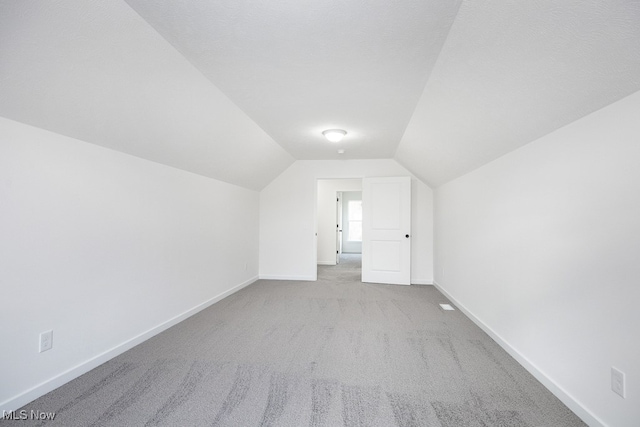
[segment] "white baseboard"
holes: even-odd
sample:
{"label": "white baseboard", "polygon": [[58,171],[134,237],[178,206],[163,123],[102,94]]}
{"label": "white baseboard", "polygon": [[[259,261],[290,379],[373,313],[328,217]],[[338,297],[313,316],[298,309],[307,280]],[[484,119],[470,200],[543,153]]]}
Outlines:
{"label": "white baseboard", "polygon": [[434,285],[434,283],[433,281],[425,280],[412,279],[411,282],[412,285]]}
{"label": "white baseboard", "polygon": [[248,280],[166,321],[96,356],[45,381],[18,395],[0,403],[0,414],[14,411],[49,392],[80,376],[152,337],[175,325],[230,295],[257,281],[258,277],[256,276]]}
{"label": "white baseboard", "polygon": [[278,280],[301,281],[316,281],[317,279],[316,277],[308,276],[299,276],[277,275],[262,275],[262,274],[258,277],[262,280]]}
{"label": "white baseboard", "polygon": [[335,261],[331,262],[332,261],[319,261],[318,260],[317,265],[324,265],[333,266],[337,265]]}
{"label": "white baseboard", "polygon": [[521,365],[539,381],[563,403],[588,425],[591,427],[608,427],[605,423],[593,414],[578,401],[535,365],[525,356],[519,352],[498,334],[473,314],[462,304],[434,281],[434,286],[443,294],[462,312],[479,327],[485,332]]}

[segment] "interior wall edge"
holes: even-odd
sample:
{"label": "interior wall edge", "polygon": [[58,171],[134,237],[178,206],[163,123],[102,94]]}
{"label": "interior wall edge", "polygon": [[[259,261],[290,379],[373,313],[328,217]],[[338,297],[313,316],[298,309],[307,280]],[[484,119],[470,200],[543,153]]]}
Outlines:
{"label": "interior wall edge", "polygon": [[0,411],[5,414],[14,411],[40,397],[67,383],[125,352],[162,332],[207,308],[238,291],[256,282],[259,278],[255,276],[213,297],[178,315],[173,317],[142,333],[100,354],[41,383],[36,386],[0,403]]}
{"label": "interior wall edge", "polygon": [[593,414],[580,402],[562,388],[556,382],[521,353],[507,341],[465,307],[459,300],[452,295],[441,285],[434,280],[434,286],[460,310],[464,314],[475,324],[479,327],[486,333],[502,348],[552,393],[564,404],[587,424],[591,427],[610,427]]}

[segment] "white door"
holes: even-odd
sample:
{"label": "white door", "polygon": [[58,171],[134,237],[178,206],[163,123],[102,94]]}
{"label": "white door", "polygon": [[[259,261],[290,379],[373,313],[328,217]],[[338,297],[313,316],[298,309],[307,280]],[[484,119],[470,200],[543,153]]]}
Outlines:
{"label": "white door", "polygon": [[410,285],[410,255],[411,197],[411,177],[391,177],[389,178],[364,178],[362,195],[363,217],[362,276],[362,282]]}

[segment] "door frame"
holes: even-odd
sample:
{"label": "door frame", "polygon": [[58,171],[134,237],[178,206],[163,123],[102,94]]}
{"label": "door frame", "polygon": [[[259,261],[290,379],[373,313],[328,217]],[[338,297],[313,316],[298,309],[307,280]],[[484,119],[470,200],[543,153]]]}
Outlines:
{"label": "door frame", "polygon": [[338,265],[340,261],[340,256],[342,253],[343,245],[343,241],[342,239],[344,226],[343,221],[343,209],[344,209],[342,197],[343,195],[343,191],[336,191],[336,220],[335,218],[336,225],[336,265]]}
{"label": "door frame", "polygon": [[[318,208],[318,189],[319,181],[337,181],[348,180],[359,181],[360,185],[358,189],[346,188],[343,190],[335,190],[338,191],[361,191],[362,182],[363,176],[351,176],[339,177],[331,176],[329,177],[316,177],[314,180],[313,194],[314,206],[313,210],[314,238],[312,251],[313,255],[313,261],[314,265],[313,274],[311,280],[316,281],[317,279],[318,251]],[[333,232],[334,237],[337,233]]]}

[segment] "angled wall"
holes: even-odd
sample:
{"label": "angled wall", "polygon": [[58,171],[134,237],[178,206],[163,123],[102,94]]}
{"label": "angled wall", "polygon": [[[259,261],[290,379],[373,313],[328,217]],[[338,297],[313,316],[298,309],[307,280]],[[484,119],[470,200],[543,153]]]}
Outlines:
{"label": "angled wall", "polygon": [[[626,427],[638,426],[640,421],[640,321],[640,197],[640,91],[436,189],[435,194],[435,268],[437,284],[573,410],[592,426],[604,425]],[[613,365],[626,374],[628,396],[624,399],[612,392],[610,370]]]}
{"label": "angled wall", "polygon": [[[3,306],[0,312],[0,411],[13,410],[94,367],[257,278],[258,270],[258,193],[250,190],[148,161],[5,119],[0,117],[0,282]],[[39,333],[53,328],[53,349],[38,353]]]}
{"label": "angled wall", "polygon": [[435,188],[597,110],[640,90],[640,3],[635,1],[566,0],[560,2],[551,0],[506,2],[486,0],[462,1],[452,26],[394,157],[423,181]]}
{"label": "angled wall", "polygon": [[67,0],[63,1],[0,1],[0,116],[205,176],[256,190],[260,189],[293,162],[293,158],[164,39],[124,1]]}

